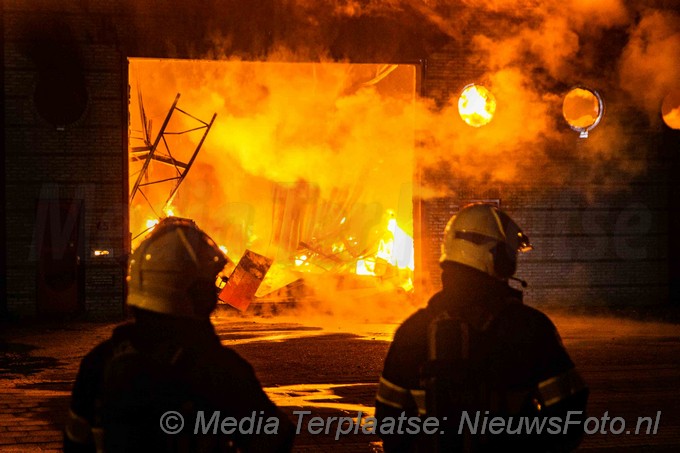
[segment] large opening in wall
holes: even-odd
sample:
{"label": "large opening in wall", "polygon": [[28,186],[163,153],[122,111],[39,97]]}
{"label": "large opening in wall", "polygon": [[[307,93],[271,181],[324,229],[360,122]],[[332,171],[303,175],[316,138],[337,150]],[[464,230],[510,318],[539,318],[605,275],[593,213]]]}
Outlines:
{"label": "large opening in wall", "polygon": [[[235,264],[249,250],[273,261],[256,294],[255,302],[292,302],[325,300],[335,304],[357,304],[396,297],[408,299],[414,290],[414,224],[413,205],[415,106],[418,66],[412,65],[327,63],[290,63],[129,59],[130,102],[130,163],[129,167],[130,189],[135,192],[130,204],[130,230],[133,250],[160,217],[171,216],[190,218],[215,239]],[[156,157],[147,160],[150,147]]]}

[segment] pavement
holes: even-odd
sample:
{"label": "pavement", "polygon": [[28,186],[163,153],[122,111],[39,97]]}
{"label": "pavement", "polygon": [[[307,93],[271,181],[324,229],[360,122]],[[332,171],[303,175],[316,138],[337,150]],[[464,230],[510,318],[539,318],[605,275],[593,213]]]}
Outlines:
{"label": "pavement", "polygon": [[[323,316],[308,312],[278,316],[243,316],[222,312],[212,319],[224,344],[233,348],[251,363],[267,393],[296,422],[299,416],[296,411],[310,411],[309,417],[356,417],[360,410],[366,417],[372,414],[377,382],[392,334],[398,325],[396,320],[379,322],[360,316]],[[613,316],[609,313],[600,315],[553,313],[548,312],[560,331],[565,345],[591,390],[588,412],[592,417],[621,417],[627,428],[619,435],[599,432],[586,436],[579,450],[587,452],[680,452],[680,326],[674,316],[643,316],[636,312]],[[94,345],[108,337],[115,323],[69,322],[39,322],[34,321],[1,325],[0,344],[0,452],[61,451],[63,427],[71,388],[80,360]],[[296,440],[295,452],[382,452],[381,443],[375,435],[361,433],[344,435],[336,440],[333,426],[328,433],[312,435],[304,428]],[[657,434],[633,434],[638,417],[658,418]],[[408,316],[406,312],[393,314],[400,320]]]}

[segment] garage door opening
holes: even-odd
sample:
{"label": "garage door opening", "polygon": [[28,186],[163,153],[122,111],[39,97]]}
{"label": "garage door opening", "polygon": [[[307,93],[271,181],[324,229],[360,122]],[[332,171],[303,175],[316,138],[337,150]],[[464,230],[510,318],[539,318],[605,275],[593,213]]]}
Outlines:
{"label": "garage door opening", "polygon": [[[129,59],[130,102],[130,189],[135,190],[130,205],[130,229],[133,249],[160,218],[168,216],[191,218],[217,241],[235,265],[247,250],[268,258],[272,264],[256,294],[255,302],[293,302],[331,297],[339,303],[384,297],[407,297],[413,290],[414,255],[413,228],[414,124],[417,66],[411,65],[170,60]],[[149,146],[155,146],[155,159],[147,159]]]}

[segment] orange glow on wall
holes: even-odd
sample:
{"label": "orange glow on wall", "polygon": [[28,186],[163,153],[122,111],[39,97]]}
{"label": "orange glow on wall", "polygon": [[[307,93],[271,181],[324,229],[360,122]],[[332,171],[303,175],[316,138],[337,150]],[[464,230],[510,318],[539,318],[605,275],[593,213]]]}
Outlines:
{"label": "orange glow on wall", "polygon": [[483,86],[474,84],[470,84],[464,88],[460,95],[458,102],[458,110],[461,117],[468,125],[475,127],[480,127],[489,123],[493,118],[496,108],[496,101],[494,96],[488,89]]}

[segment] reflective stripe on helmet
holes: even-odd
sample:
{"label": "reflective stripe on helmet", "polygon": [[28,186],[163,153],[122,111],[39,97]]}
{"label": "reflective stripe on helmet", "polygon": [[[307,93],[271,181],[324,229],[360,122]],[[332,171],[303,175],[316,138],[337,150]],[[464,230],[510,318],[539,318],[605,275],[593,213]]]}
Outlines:
{"label": "reflective stripe on helmet", "polygon": [[196,267],[200,266],[199,260],[193,246],[191,245],[184,232],[180,229],[176,229],[175,232],[179,237],[181,242],[184,246],[187,253],[191,259],[194,263]]}

